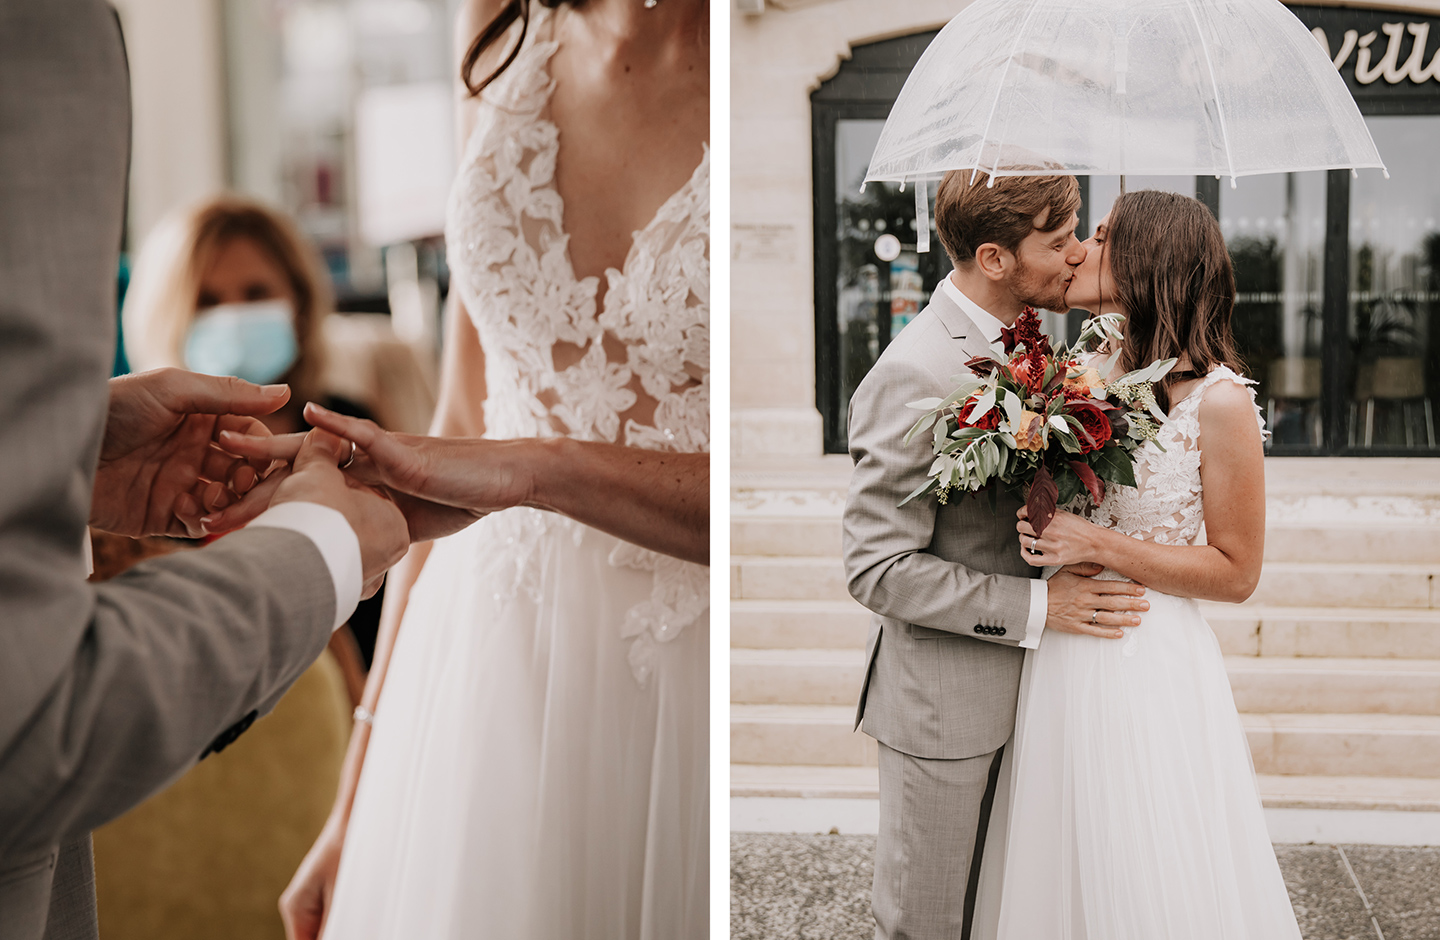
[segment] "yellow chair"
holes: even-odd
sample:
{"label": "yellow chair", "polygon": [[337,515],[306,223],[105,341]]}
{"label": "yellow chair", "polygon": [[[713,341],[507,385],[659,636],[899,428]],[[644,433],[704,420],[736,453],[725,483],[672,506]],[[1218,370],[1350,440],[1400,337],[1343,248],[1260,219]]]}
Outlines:
{"label": "yellow chair", "polygon": [[328,650],[297,682],[269,716],[261,720],[227,749],[200,762],[173,786],[94,834],[100,935],[108,940],[283,940],[284,933],[277,906],[279,896],[319,832],[332,804],[350,728],[350,704],[340,667]]}

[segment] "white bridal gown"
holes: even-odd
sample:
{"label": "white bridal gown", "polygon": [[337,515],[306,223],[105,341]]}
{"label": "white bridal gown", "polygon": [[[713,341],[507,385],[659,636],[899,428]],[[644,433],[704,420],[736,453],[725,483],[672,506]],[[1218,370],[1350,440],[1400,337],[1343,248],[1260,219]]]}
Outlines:
{"label": "white bridal gown", "polygon": [[[522,508],[493,514],[435,546],[412,593],[381,697],[348,831],[326,937],[533,940],[692,940],[708,932],[708,569],[647,551],[555,514]],[[657,450],[708,451],[708,150],[698,152],[695,172],[636,237],[622,271],[609,270],[602,303],[597,278],[576,279],[567,252],[562,203],[554,184],[558,132],[548,117],[554,13],[535,3],[529,37],[514,64],[486,92],[451,195],[446,237],[454,284],[478,330],[485,356],[487,437],[567,436]],[[586,351],[576,364],[556,370],[551,349],[561,343]]]}
{"label": "white bridal gown", "polygon": [[[1026,651],[1015,733],[1006,753],[982,863],[975,936],[980,940],[1299,940],[1300,935],[1264,821],[1251,759],[1216,637],[1193,600],[1149,590],[1150,609],[1124,639],[1112,640],[1047,631],[1037,650]],[[1249,382],[1221,366],[1172,409],[1170,422],[1159,432],[1165,452],[1148,443],[1138,454],[1138,488],[1112,486],[1091,519],[1133,537],[1168,545],[1200,545],[1203,521],[1199,406],[1202,396],[1219,382]]]}

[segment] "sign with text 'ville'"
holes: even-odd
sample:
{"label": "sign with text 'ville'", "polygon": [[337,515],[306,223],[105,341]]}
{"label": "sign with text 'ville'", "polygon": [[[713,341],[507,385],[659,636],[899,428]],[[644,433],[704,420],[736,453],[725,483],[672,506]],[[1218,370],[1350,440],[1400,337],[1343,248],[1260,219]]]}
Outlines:
{"label": "sign with text 'ville'", "polygon": [[1293,5],[1289,8],[1306,24],[1334,62],[1364,112],[1375,114],[1440,113],[1440,18],[1399,11]]}

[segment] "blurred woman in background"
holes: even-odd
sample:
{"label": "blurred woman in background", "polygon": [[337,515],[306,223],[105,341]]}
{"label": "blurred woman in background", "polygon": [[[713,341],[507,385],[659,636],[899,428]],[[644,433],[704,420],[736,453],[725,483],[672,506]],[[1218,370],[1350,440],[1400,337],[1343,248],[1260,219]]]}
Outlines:
{"label": "blurred woman in background", "polygon": [[301,411],[306,401],[333,402],[350,414],[362,409],[325,395],[321,380],[327,363],[322,324],[333,308],[328,276],[318,255],[286,216],[251,199],[230,195],[210,199],[162,220],[147,239],[134,269],[123,312],[126,351],[135,372],[171,365],[205,373],[234,375],[259,384],[286,383],[293,389],[288,404],[265,420],[274,433],[287,433],[306,429]]}

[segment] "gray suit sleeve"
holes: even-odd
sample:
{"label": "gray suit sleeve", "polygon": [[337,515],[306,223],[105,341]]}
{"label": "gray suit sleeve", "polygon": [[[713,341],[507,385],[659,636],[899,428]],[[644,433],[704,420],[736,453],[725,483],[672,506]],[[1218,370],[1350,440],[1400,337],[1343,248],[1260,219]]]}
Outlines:
{"label": "gray suit sleeve", "polygon": [[102,586],[87,585],[81,552],[107,407],[107,383],[115,348],[116,275],[123,223],[129,122],[127,74],[114,12],[101,0],[50,0],[0,4],[0,359],[0,862],[66,841],[130,809],[266,710],[322,651],[333,623],[334,590],[319,550],[301,534],[271,529],[236,533],[203,550],[149,562]]}
{"label": "gray suit sleeve", "polygon": [[[904,435],[920,414],[904,404],[949,393],[946,383],[920,366],[897,357],[883,357],[862,382],[851,401],[849,427],[850,452],[855,465],[843,520],[844,557],[849,591],[867,610],[897,620],[1015,647],[1023,636],[1032,591],[1027,578],[981,573],[928,552],[935,533],[938,502],[932,495],[897,505],[924,481],[932,460],[926,436],[904,443]],[[975,634],[973,625],[982,621],[1007,627],[1004,636]]]}
{"label": "gray suit sleeve", "polygon": [[207,548],[150,561],[105,584],[66,586],[90,609],[82,625],[52,624],[54,638],[72,637],[63,667],[0,748],[0,856],[71,839],[121,814],[172,782],[210,749],[218,749],[268,711],[326,646],[334,616],[334,591],[322,556],[308,537],[287,530],[261,529],[236,533]]}

